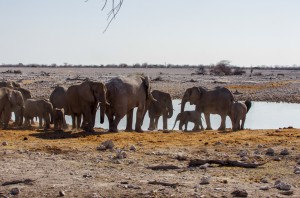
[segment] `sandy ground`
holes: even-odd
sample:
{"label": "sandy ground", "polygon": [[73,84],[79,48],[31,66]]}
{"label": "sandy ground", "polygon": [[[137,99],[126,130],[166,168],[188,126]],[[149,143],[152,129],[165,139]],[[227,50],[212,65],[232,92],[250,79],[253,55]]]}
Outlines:
{"label": "sandy ground", "polygon": [[[225,131],[206,131],[197,133],[173,131],[165,134],[161,131],[140,133],[129,132],[109,133],[102,129],[96,129],[96,133],[87,133],[80,131],[68,131],[60,132],[36,130],[35,126],[32,130],[14,129],[0,131],[0,197],[13,197],[12,192],[15,187],[21,192],[14,197],[58,197],[60,191],[67,197],[234,197],[231,193],[235,190],[244,190],[248,193],[248,197],[300,197],[300,184],[299,175],[294,173],[300,158],[300,129],[262,130],[246,130],[237,132]],[[156,80],[159,76],[159,81],[152,81],[152,88],[170,92],[173,98],[181,98],[185,88],[201,85],[210,88],[217,86],[227,86],[233,93],[237,90],[240,94],[234,95],[237,100],[251,99],[257,101],[273,101],[298,102],[300,94],[298,86],[300,76],[298,71],[262,71],[262,75],[249,77],[249,73],[243,76],[222,77],[206,75],[192,75],[196,69],[109,69],[101,68],[97,69],[19,68],[23,75],[7,74],[2,72],[13,68],[0,68],[0,77],[5,80],[15,80],[21,83],[21,86],[30,89],[35,97],[48,97],[55,86],[59,84],[67,87],[72,84],[79,83],[86,78],[105,82],[116,75],[145,74]],[[202,168],[188,166],[191,159],[245,160],[246,163],[266,163],[260,167],[251,169],[213,165]],[[116,147],[103,151],[97,150],[98,145],[107,140],[112,140]],[[156,165],[175,165],[178,169],[162,171],[148,169]],[[287,191],[278,189],[274,186],[276,179],[288,184],[291,189]],[[209,184],[204,185],[200,184],[202,177],[209,177]],[[266,155],[267,148],[272,148],[276,151],[273,156]],[[125,152],[126,158],[121,159],[116,156],[119,151]],[[15,180],[26,181],[16,184],[6,184]],[[284,148],[290,152],[286,155],[279,154]],[[133,144],[136,150],[130,150]],[[150,183],[163,182],[157,185]]]}

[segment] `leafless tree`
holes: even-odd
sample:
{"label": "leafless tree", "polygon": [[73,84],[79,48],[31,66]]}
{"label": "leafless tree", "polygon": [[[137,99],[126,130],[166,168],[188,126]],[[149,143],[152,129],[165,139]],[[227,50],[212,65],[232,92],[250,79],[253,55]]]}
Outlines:
{"label": "leafless tree", "polygon": [[[102,32],[105,33],[112,22],[116,17],[116,16],[119,12],[123,4],[123,1],[125,0],[105,0],[104,3],[104,4],[101,10],[103,11],[105,8],[109,7],[110,10],[109,11],[107,15],[107,19],[108,23],[104,31]],[[86,2],[89,0],[84,1]],[[111,6],[108,5],[110,4]]]}

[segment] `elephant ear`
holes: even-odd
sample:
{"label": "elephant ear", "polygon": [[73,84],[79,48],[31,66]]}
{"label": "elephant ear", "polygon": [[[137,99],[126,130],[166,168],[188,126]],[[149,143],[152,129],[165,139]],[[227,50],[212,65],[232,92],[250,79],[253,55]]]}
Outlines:
{"label": "elephant ear", "polygon": [[84,99],[84,101],[93,102],[95,101],[95,99],[91,85],[92,82],[85,82],[83,83],[79,86],[78,95],[81,99]]}
{"label": "elephant ear", "polygon": [[11,91],[9,92],[8,93],[8,99],[10,103],[14,106],[18,105],[17,104],[17,94],[15,92]]}

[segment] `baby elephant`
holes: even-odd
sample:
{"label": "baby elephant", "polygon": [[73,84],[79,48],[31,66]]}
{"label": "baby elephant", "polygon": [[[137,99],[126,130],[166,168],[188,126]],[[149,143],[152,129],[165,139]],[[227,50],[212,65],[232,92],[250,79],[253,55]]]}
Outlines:
{"label": "baby elephant", "polygon": [[55,108],[53,110],[53,115],[54,129],[57,130],[62,130],[64,127],[64,111],[63,109]]}
{"label": "baby elephant", "polygon": [[32,119],[35,117],[38,117],[39,119],[39,128],[42,128],[42,120],[44,120],[45,129],[51,128],[50,127],[50,116],[53,110],[52,105],[48,100],[42,99],[27,99],[25,103],[24,115],[25,119],[25,126],[31,126],[30,121]]}
{"label": "baby elephant", "polygon": [[[244,129],[244,125],[246,117],[247,112],[248,112],[251,107],[251,101],[247,100],[243,103],[241,102],[237,102],[233,103],[232,107],[231,108],[230,116],[232,123],[232,127],[233,131],[242,130]],[[242,121],[242,123],[239,122]]]}
{"label": "baby elephant", "polygon": [[172,130],[173,130],[175,126],[177,121],[180,120],[179,126],[179,130],[182,130],[183,125],[185,125],[185,131],[187,131],[187,128],[188,122],[192,122],[194,123],[194,127],[192,131],[200,131],[199,125],[200,126],[202,131],[204,129],[202,125],[201,118],[201,112],[195,111],[185,111],[180,113],[177,116]]}

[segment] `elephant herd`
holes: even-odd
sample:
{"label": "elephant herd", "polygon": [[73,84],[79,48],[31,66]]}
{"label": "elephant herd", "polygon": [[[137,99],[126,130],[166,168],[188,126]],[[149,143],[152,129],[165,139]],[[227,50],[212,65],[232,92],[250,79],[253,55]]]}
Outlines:
{"label": "elephant herd", "polygon": [[[173,109],[171,94],[156,90],[151,91],[150,79],[146,76],[128,76],[126,77],[117,77],[113,78],[106,83],[99,82],[87,81],[77,85],[72,85],[67,89],[60,86],[55,87],[50,96],[49,100],[45,99],[35,99],[31,97],[30,91],[20,87],[19,83],[11,82],[0,82],[0,109],[1,123],[4,129],[8,127],[8,123],[11,117],[13,111],[15,115],[15,125],[20,126],[30,126],[34,118],[39,117],[39,127],[50,128],[50,123],[54,123],[54,129],[66,129],[67,125],[65,119],[65,115],[70,115],[72,118],[72,129],[82,129],[88,132],[92,132],[95,125],[95,120],[98,109],[100,110],[100,123],[103,124],[105,115],[108,117],[110,132],[118,132],[118,125],[121,119],[126,115],[127,122],[125,131],[133,131],[133,110],[137,107],[134,131],[138,132],[142,132],[142,125],[147,110],[150,118],[150,122],[148,130],[153,130],[157,129],[159,117],[163,116],[163,129],[167,131],[167,120],[173,116]],[[207,130],[211,130],[210,118],[210,114],[217,114],[221,116],[221,124],[218,130],[225,130],[225,120],[227,115],[231,118],[233,130],[243,129],[246,115],[251,106],[251,101],[246,101],[245,103],[235,102],[232,94],[228,89],[224,88],[218,87],[213,90],[207,90],[202,87],[193,87],[187,89],[182,97],[181,106],[181,111],[177,116],[175,124],[180,120],[179,127],[181,131],[184,124],[186,131],[188,122],[192,122],[195,124],[193,131],[203,130],[201,115],[203,112],[206,122]],[[187,102],[196,106],[195,111],[183,111]]]}

